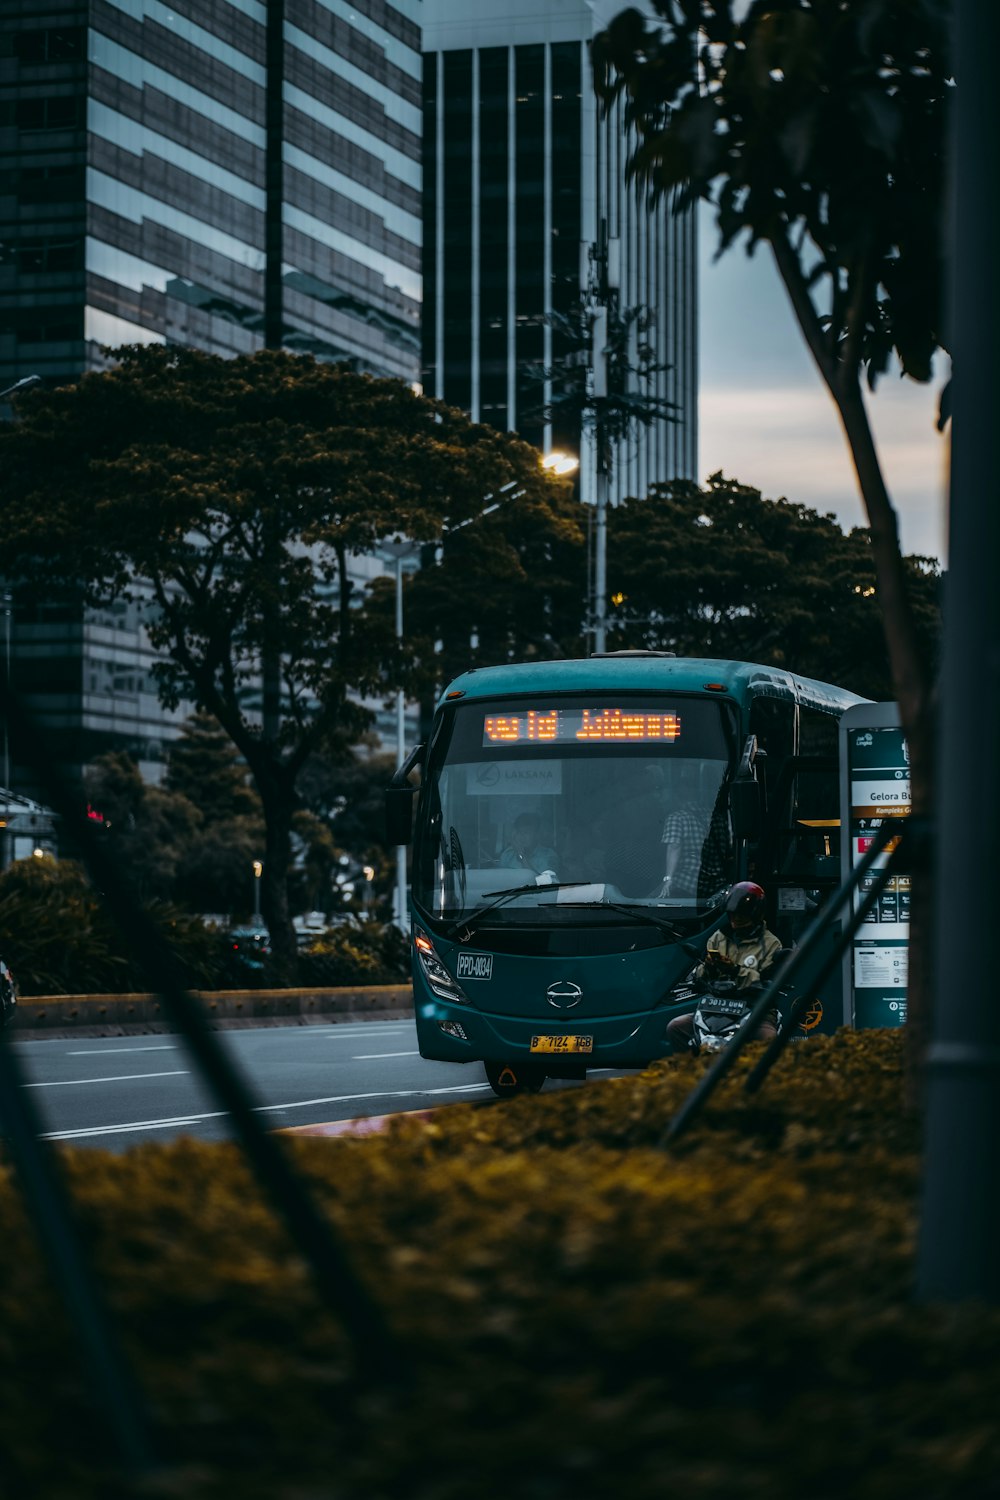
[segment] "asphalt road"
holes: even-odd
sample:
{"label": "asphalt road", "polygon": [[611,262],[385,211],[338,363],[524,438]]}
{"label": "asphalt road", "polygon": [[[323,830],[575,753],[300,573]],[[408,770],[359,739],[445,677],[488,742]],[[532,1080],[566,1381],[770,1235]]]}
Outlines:
{"label": "asphalt road", "polygon": [[[493,1097],[480,1064],[464,1065],[425,1061],[419,1057],[414,1023],[409,1018],[338,1024],[220,1030],[217,1035],[251,1089],[265,1124],[274,1129],[356,1119]],[[181,1038],[172,1034],[26,1039],[14,1043],[48,1139],[121,1151],[141,1142],[189,1136],[208,1141],[232,1138],[228,1118],[206,1088]],[[576,1085],[547,1082],[546,1089]]]}

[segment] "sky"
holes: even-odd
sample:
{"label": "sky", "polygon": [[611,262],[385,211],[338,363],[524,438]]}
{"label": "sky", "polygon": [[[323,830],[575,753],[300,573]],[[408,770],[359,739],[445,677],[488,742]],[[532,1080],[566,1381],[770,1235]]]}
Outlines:
{"label": "sky", "polygon": [[[700,333],[699,479],[718,470],[774,499],[783,497],[833,515],[845,530],[866,522],[848,449],[835,407],[807,351],[766,245],[759,246],[751,259],[741,245],[732,246],[720,260],[713,260],[718,236],[705,210],[699,225]],[[938,398],[947,366],[943,359],[933,382],[924,386],[889,371],[879,382],[869,407],[883,469],[898,516],[903,552],[926,554],[946,563],[947,440],[935,428]]]}

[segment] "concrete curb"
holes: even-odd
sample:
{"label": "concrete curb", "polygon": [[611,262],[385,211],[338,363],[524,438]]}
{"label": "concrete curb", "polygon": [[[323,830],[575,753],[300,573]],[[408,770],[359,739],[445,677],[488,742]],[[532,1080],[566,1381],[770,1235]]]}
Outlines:
{"label": "concrete curb", "polygon": [[[207,1017],[216,1025],[304,1023],[322,1017],[355,1019],[392,1012],[412,1014],[412,987],[408,984],[349,988],[192,992],[203,1004]],[[97,1028],[119,1029],[124,1027],[173,1029],[159,994],[106,994],[96,995],[20,997],[9,1027],[11,1033],[31,1032],[37,1035]]]}

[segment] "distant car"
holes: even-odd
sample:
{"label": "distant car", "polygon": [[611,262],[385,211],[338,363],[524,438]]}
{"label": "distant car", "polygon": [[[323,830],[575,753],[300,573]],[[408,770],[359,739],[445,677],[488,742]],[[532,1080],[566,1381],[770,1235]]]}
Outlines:
{"label": "distant car", "polygon": [[271,949],[269,933],[264,927],[247,927],[234,928],[227,935],[231,957],[238,966],[257,972],[264,969],[271,955]]}
{"label": "distant car", "polygon": [[327,924],[325,914],[319,910],[295,916],[293,920],[298,945],[302,947],[307,945],[323,935],[326,930]]}

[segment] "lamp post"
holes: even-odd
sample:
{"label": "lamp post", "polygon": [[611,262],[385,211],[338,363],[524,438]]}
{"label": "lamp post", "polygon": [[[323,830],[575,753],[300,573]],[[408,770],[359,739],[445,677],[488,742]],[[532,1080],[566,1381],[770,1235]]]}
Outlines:
{"label": "lamp post", "polygon": [[[385,557],[395,561],[395,633],[400,644],[403,639],[403,582],[404,566],[409,563],[411,572],[418,561],[420,544],[400,535],[383,540],[379,549]],[[407,912],[406,845],[399,845],[396,851],[396,889],[393,918],[397,926],[405,933]],[[396,768],[401,767],[405,759],[405,701],[402,687],[396,692]]]}
{"label": "lamp post", "polygon": [[[3,776],[4,798],[3,839],[0,849],[0,870],[6,870],[11,862],[10,821],[10,798],[11,794],[8,713],[4,712],[4,761]],[[10,700],[11,678],[11,633],[13,598],[9,587],[5,583],[2,597],[4,621],[5,663],[5,682],[8,704]],[[31,374],[22,378],[0,392],[0,401],[21,390],[39,384],[42,378],[37,374]]]}
{"label": "lamp post", "polygon": [[[386,559],[395,561],[395,633],[398,642],[403,642],[403,581],[404,565],[409,564],[408,571],[415,571],[422,544],[400,534],[385,539],[379,543],[379,551]],[[522,496],[525,491],[513,480],[484,496],[484,500],[490,502],[478,513],[442,530],[442,539],[486,517],[506,503]],[[407,929],[407,912],[406,845],[399,845],[396,851],[396,892],[394,904],[394,921],[404,933]],[[396,695],[396,770],[402,766],[406,758],[405,737],[405,705],[403,689],[399,688]],[[558,460],[569,463],[569,469],[561,469],[556,472],[569,472],[578,462],[564,455],[558,455]],[[543,467],[555,467],[544,460]]]}

